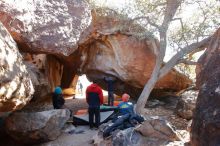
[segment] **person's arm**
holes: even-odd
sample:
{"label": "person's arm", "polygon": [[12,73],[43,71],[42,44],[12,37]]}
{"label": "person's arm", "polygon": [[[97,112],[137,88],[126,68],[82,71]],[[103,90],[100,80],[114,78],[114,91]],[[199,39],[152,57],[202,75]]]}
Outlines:
{"label": "person's arm", "polygon": [[99,92],[98,95],[99,93],[100,104],[103,104],[103,93],[101,88],[99,88]]}
{"label": "person's arm", "polygon": [[65,103],[65,100],[62,94],[61,93],[61,97],[62,105],[66,104]]}
{"label": "person's arm", "polygon": [[88,104],[88,88],[90,87],[87,87],[86,92],[86,101]]}
{"label": "person's arm", "polygon": [[120,102],[117,107],[118,111],[120,109],[122,104],[124,103],[122,102]]}
{"label": "person's arm", "polygon": [[130,107],[129,107],[131,112],[134,113],[134,107],[133,103],[129,102],[130,103]]}

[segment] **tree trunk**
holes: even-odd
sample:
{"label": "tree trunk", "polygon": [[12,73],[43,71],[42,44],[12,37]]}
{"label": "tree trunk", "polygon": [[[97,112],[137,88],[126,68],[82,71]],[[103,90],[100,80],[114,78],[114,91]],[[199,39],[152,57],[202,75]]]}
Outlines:
{"label": "tree trunk", "polygon": [[[197,49],[201,46],[203,46],[209,42],[211,38],[212,37],[209,37],[204,39],[199,42],[195,43],[193,43],[190,45],[183,48],[183,50],[182,50],[175,55],[162,67],[161,66],[161,65],[163,61],[163,52],[158,55],[161,55],[157,57],[157,62],[155,66],[154,70],[151,76],[151,77],[145,86],[137,102],[136,111],[138,113],[143,113],[143,110],[150,94],[157,81],[164,76],[177,64],[178,64],[178,60],[179,60],[185,55]],[[162,47],[163,46],[165,44],[161,44]],[[162,41],[161,43],[163,43]]]}
{"label": "tree trunk", "polygon": [[179,63],[180,59],[185,55],[200,47],[205,45],[210,39],[210,37],[206,38],[199,42],[193,43],[190,45],[186,44],[188,45],[185,47],[175,55],[162,67],[163,59],[165,55],[167,44],[167,40],[166,42],[167,36],[167,32],[170,22],[174,20],[173,18],[175,14],[177,9],[180,5],[181,4],[181,0],[167,0],[167,5],[164,14],[164,18],[163,22],[161,26],[155,25],[151,25],[156,27],[159,31],[160,35],[160,47],[156,53],[156,57],[157,57],[155,66],[153,72],[152,71],[151,77],[145,86],[137,102],[137,104],[136,109],[137,113],[142,113],[149,96],[151,92],[157,81],[169,72],[175,65]]}
{"label": "tree trunk", "polygon": [[157,78],[155,77],[151,77],[147,84],[145,86],[137,102],[136,108],[136,112],[140,114],[144,113],[144,108],[149,96],[157,81]]}

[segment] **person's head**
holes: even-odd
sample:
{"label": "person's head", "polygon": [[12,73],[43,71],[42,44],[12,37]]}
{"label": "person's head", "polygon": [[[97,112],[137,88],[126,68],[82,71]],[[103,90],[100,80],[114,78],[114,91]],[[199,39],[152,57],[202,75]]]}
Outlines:
{"label": "person's head", "polygon": [[54,93],[57,94],[62,94],[62,90],[59,86],[55,88]]}
{"label": "person's head", "polygon": [[93,83],[96,84],[97,84],[97,80],[93,80]]}
{"label": "person's head", "polygon": [[124,93],[122,96],[122,101],[124,102],[128,102],[130,97],[128,94]]}

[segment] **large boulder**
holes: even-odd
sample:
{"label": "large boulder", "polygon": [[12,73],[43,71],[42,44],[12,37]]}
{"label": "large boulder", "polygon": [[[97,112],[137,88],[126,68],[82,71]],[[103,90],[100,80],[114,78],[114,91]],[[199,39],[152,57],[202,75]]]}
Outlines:
{"label": "large boulder", "polygon": [[100,135],[100,132],[96,135],[93,137],[93,144],[96,146],[112,146],[110,145],[117,146],[157,146],[161,145],[160,146],[168,144],[169,142],[163,139],[159,139],[146,137],[142,135],[139,132],[135,131],[133,127],[123,130],[117,130],[113,132],[111,138],[109,138],[103,139],[102,135]]}
{"label": "large boulder", "polygon": [[0,23],[0,75],[0,112],[6,112],[11,111],[22,108],[25,105],[31,100],[32,96],[32,95],[34,91],[30,76],[29,75],[27,71],[26,67],[23,63],[22,57],[18,50],[17,45],[1,22]]}
{"label": "large boulder", "polygon": [[61,130],[66,122],[70,117],[70,111],[66,109],[61,109],[57,110],[54,110],[38,112],[15,112],[10,115],[6,120],[6,125],[5,125],[7,133],[14,139],[23,143],[38,143],[47,141],[54,140],[61,134]]}
{"label": "large boulder", "polygon": [[115,146],[160,146],[173,145],[177,145],[177,142],[179,146],[184,146],[184,142],[180,141],[174,141],[174,139],[162,139],[159,137],[153,137],[150,135],[146,136],[136,131],[132,128],[128,128],[128,129],[117,131],[113,133],[112,140],[112,145]]}
{"label": "large boulder", "polygon": [[135,126],[137,127],[133,127],[123,130],[117,129],[110,133],[112,134],[111,138],[107,138],[103,139],[103,131],[111,124],[107,123],[101,125],[98,134],[93,137],[93,141],[94,145],[104,145],[125,146],[138,146],[142,145],[147,146],[153,146],[166,145],[171,142],[175,142],[181,140],[179,135],[175,130],[173,126],[167,121],[163,119],[156,117],[148,117],[146,121],[145,120],[142,124]]}
{"label": "large boulder", "polygon": [[116,131],[113,133],[112,140],[112,145],[117,146],[130,146],[128,145],[136,146],[141,145],[150,146],[147,143],[147,139],[144,137],[139,133],[133,130],[135,129],[132,128],[128,128],[128,129]]}
{"label": "large boulder", "polygon": [[25,0],[0,0],[0,20],[6,27],[12,35],[14,39],[18,44],[20,49],[31,52],[57,54],[69,55],[77,49],[77,43],[79,40],[81,32],[90,24],[91,20],[91,16],[89,7],[87,3],[83,0],[71,1],[73,0],[33,0],[29,1]]}
{"label": "large boulder", "polygon": [[[56,70],[56,79],[49,73],[49,81],[56,81],[57,86],[59,82],[64,89],[69,87],[75,75],[86,74],[89,80],[98,80],[98,83],[105,89],[107,88],[103,78],[105,76],[112,76],[116,77],[117,81],[115,85],[116,93],[121,94],[127,92],[133,97],[139,96],[145,84],[149,79],[155,64],[156,55],[155,54],[159,46],[158,40],[151,35],[142,27],[135,22],[121,15],[115,14],[113,11],[96,9],[91,12],[87,3],[83,1],[79,1],[63,0],[59,1],[41,0],[32,1],[20,0],[4,0],[0,2],[0,21],[2,21],[18,44],[20,50],[35,53],[45,53],[49,54],[58,61],[52,65],[55,67],[57,63],[62,67],[58,69],[50,69],[53,74]],[[155,89],[170,91],[178,91],[186,88],[193,82],[189,79],[175,70],[172,70],[156,84]],[[51,82],[49,86],[54,87],[54,82]]]}
{"label": "large boulder", "polygon": [[[93,19],[92,24],[87,30],[83,32],[82,36],[79,43],[80,46],[79,49],[82,54],[81,60],[82,62],[79,69],[83,75],[85,73],[90,80],[98,80],[98,82],[102,87],[106,88],[103,78],[106,76],[114,76],[117,80],[115,86],[116,92],[128,92],[134,96],[138,97],[144,86],[149,79],[153,70],[155,63],[156,57],[155,53],[159,46],[158,40],[152,36],[148,35],[143,36],[144,33],[147,34],[147,31],[142,27],[135,23],[132,23],[129,19],[123,18],[112,12],[107,12],[103,14],[103,10],[97,10],[92,12]],[[159,89],[171,91],[178,91],[186,88],[193,82],[182,74],[173,69],[164,77],[156,83],[155,89]],[[140,37],[141,34],[139,32],[143,32],[142,36]],[[136,28],[136,30],[132,29]]]}
{"label": "large boulder", "polygon": [[27,68],[29,74],[31,78],[35,91],[33,95],[33,99],[30,101],[36,101],[49,94],[51,90],[50,89],[49,83],[48,81],[48,77],[46,77],[46,71],[45,65],[46,55],[42,54],[36,55],[31,55],[28,53],[22,53],[22,55],[24,58],[24,62]]}
{"label": "large boulder", "polygon": [[180,139],[172,126],[168,121],[161,119],[150,119],[152,120],[147,120],[140,125],[135,130],[139,132],[144,136],[150,138],[158,139],[160,140],[171,141],[180,140]]}
{"label": "large boulder", "polygon": [[[64,88],[68,88],[71,83],[72,79],[76,74],[79,62],[80,62],[80,56],[77,52],[78,44],[81,34],[91,23],[91,12],[88,3],[84,0],[77,1],[67,0],[33,0],[29,1],[23,0],[2,0],[0,3],[0,20],[5,26],[7,28],[18,45],[20,50],[24,52],[35,53],[43,53],[50,54],[47,60],[57,61],[54,63],[49,62],[48,78],[50,89],[53,89],[55,86],[60,85]],[[42,87],[46,84],[44,84],[37,87],[37,91]],[[52,67],[56,67],[58,64],[59,68],[50,68]],[[62,73],[63,66],[64,64],[64,70]]]}
{"label": "large boulder", "polygon": [[198,66],[200,71],[198,75],[197,76],[198,81],[197,84],[199,88],[199,93],[193,118],[191,130],[191,144],[194,146],[215,146],[220,145],[220,127],[219,123],[220,119],[220,29],[218,29],[216,33],[214,35],[205,53],[201,59],[200,57],[199,63],[200,65]]}

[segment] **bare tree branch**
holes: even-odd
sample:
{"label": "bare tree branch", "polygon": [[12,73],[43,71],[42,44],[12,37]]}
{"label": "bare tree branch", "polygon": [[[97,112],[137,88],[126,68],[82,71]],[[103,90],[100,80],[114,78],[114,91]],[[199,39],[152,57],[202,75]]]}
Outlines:
{"label": "bare tree branch", "polygon": [[185,55],[200,47],[202,47],[206,44],[211,40],[211,36],[207,38],[206,38],[201,41],[197,43],[193,43],[190,45],[185,47],[174,56],[162,67],[160,71],[159,78],[163,77],[164,75],[168,73],[170,69],[174,67],[180,59],[181,58]]}
{"label": "bare tree branch", "polygon": [[185,37],[184,32],[184,27],[183,23],[182,18],[175,18],[171,21],[179,20],[181,25],[182,31],[182,37],[185,42],[188,47],[189,45]]}
{"label": "bare tree branch", "polygon": [[157,24],[152,22],[148,16],[147,17],[145,16],[140,16],[142,17],[137,17],[131,20],[132,22],[140,19],[146,19],[148,23],[158,29],[160,28],[158,24],[157,26]]}
{"label": "bare tree branch", "polygon": [[155,7],[162,6],[166,5],[166,2],[160,2],[162,3],[153,4],[151,5]]}
{"label": "bare tree branch", "polygon": [[161,26],[159,30],[160,36],[160,50],[162,59],[161,64],[162,64],[164,56],[165,56],[166,49],[167,43],[167,32],[169,25],[173,18],[176,12],[178,7],[180,6],[181,2],[181,0],[167,0],[167,6],[165,10],[164,19]]}
{"label": "bare tree branch", "polygon": [[161,65],[162,65],[166,50],[167,44],[167,32],[169,25],[173,18],[175,14],[177,9],[180,5],[181,4],[181,0],[167,0],[167,5],[165,10],[164,19],[162,25],[159,27],[160,41],[159,55],[156,58],[156,63],[154,67],[153,71],[151,74],[151,76],[144,88],[137,102],[137,105],[136,110],[138,113],[142,113],[142,112],[150,94],[159,77],[160,73]]}
{"label": "bare tree branch", "polygon": [[[180,44],[181,50],[178,52],[163,66],[162,65],[166,50],[167,46],[167,31],[170,25],[171,21],[178,20],[180,21],[182,29],[182,32],[188,33],[190,38],[190,39],[194,39],[195,35],[195,29],[184,30],[184,27],[182,19],[178,18],[173,18],[176,12],[180,5],[183,0],[166,0],[166,6],[164,12],[163,10],[164,17],[161,25],[157,26],[154,27],[159,28],[160,41],[160,45],[159,50],[158,48],[159,53],[156,57],[156,62],[150,78],[147,83],[146,83],[142,92],[137,102],[136,110],[138,113],[142,113],[142,112],[150,94],[150,93],[158,80],[168,73],[177,63],[186,63],[195,64],[195,62],[192,62],[188,60],[184,60],[182,59],[184,55],[188,54],[193,51],[194,51],[199,48],[204,48],[205,45],[210,41],[211,37],[206,38],[201,41],[198,41],[201,39],[197,38],[199,39],[194,43],[190,44],[187,40],[188,39],[184,34],[181,36],[181,40]],[[199,27],[198,31],[203,31],[202,33],[198,33],[199,36],[204,33],[203,28],[207,25],[202,23],[201,27]],[[203,21],[207,21],[205,20],[210,18],[208,17],[204,17]],[[145,17],[151,22],[149,19],[149,17]],[[205,14],[206,11],[203,11],[203,14]]]}
{"label": "bare tree branch", "polygon": [[178,7],[180,6],[181,2],[181,0],[167,0],[167,6],[165,10],[164,19],[162,25],[164,27],[168,27],[170,22],[171,22],[176,12]]}

